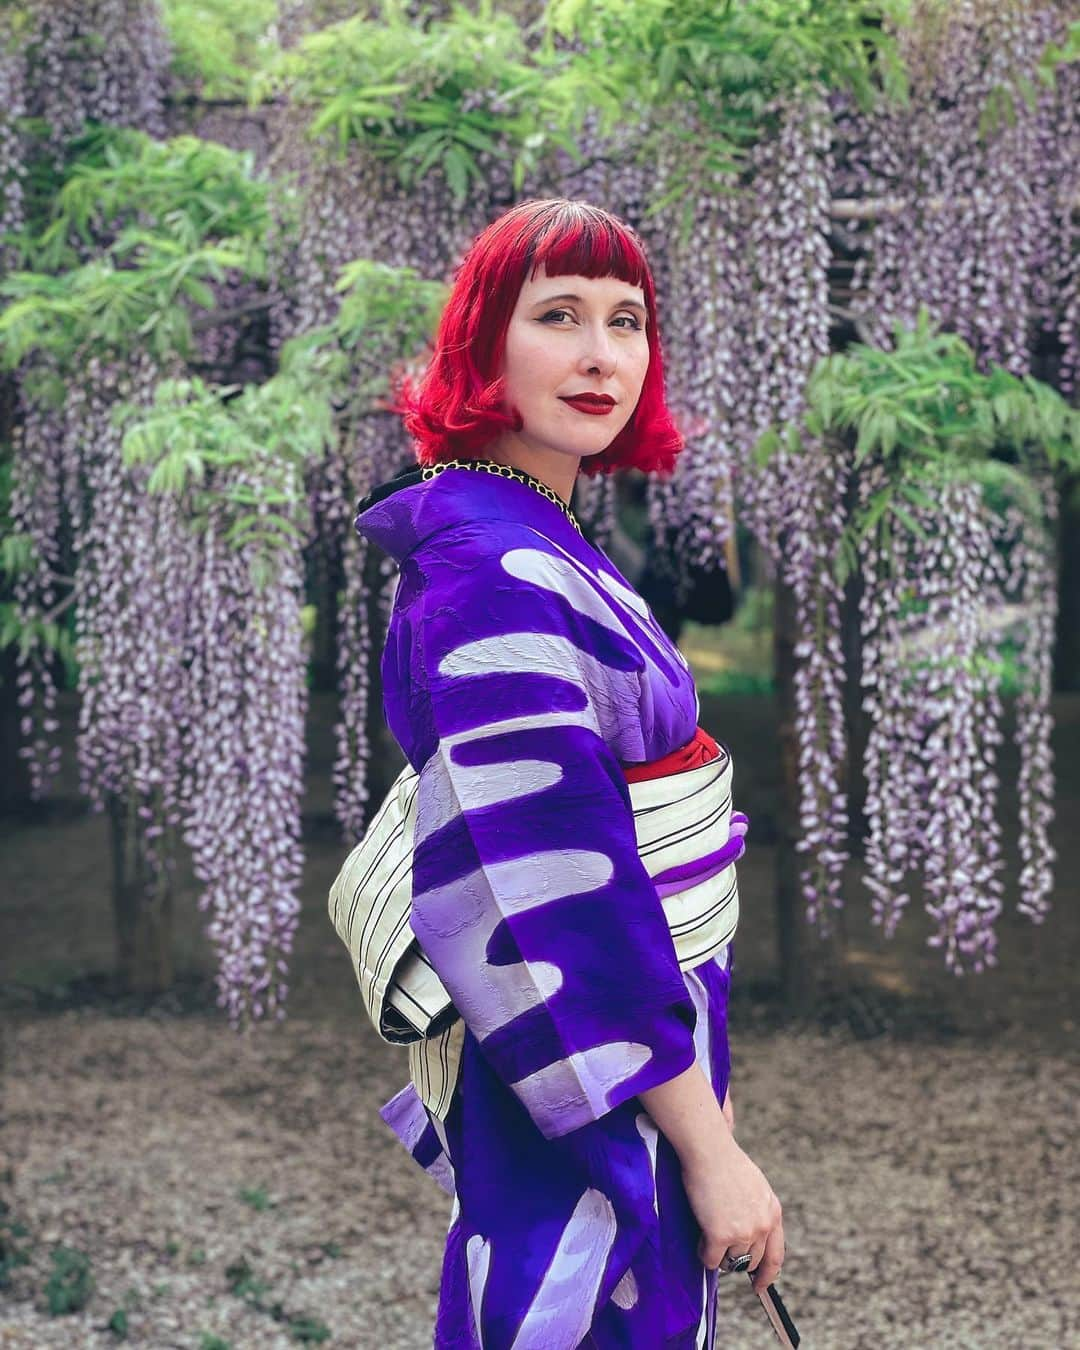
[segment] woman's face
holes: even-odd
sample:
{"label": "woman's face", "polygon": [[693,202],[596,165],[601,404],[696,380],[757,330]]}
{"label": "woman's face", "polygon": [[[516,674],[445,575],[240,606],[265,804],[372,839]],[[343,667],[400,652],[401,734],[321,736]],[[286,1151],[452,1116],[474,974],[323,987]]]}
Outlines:
{"label": "woman's face", "polygon": [[[543,270],[523,284],[507,330],[503,371],[506,381],[505,405],[519,409],[524,426],[513,438],[534,452],[555,450],[578,457],[592,456],[606,449],[627,423],[637,404],[649,362],[644,291],[618,279],[562,275],[550,278]],[[608,397],[614,402],[609,412],[600,415],[581,410],[565,401],[566,397],[589,393]]]}

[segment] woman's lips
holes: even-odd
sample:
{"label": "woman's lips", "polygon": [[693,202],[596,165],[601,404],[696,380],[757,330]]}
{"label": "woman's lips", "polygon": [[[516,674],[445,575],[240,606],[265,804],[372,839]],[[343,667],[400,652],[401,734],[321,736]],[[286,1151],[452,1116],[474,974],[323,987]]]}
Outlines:
{"label": "woman's lips", "polygon": [[612,411],[615,405],[614,403],[599,403],[594,401],[563,398],[562,401],[578,411],[592,415],[607,415]]}

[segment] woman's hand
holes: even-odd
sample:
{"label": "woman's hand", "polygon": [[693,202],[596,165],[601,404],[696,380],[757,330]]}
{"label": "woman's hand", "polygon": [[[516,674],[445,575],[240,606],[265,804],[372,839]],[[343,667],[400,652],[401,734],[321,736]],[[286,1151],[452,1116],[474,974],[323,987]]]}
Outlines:
{"label": "woman's hand", "polygon": [[762,1290],[777,1277],[783,1263],[785,1248],[780,1203],[762,1172],[735,1142],[732,1136],[703,1158],[699,1155],[693,1162],[682,1161],[682,1175],[687,1196],[702,1231],[698,1249],[699,1258],[708,1269],[718,1269],[726,1255],[737,1256],[749,1251],[754,1290]]}
{"label": "woman's hand", "polygon": [[684,1186],[692,1209],[703,1231],[697,1254],[706,1267],[717,1270],[726,1254],[734,1257],[750,1252],[755,1290],[763,1289],[779,1272],[785,1255],[780,1204],[763,1174],[736,1143],[729,1124],[730,1098],[722,1106],[697,1060],[679,1075],[639,1094],[646,1109],[673,1146],[680,1162]]}

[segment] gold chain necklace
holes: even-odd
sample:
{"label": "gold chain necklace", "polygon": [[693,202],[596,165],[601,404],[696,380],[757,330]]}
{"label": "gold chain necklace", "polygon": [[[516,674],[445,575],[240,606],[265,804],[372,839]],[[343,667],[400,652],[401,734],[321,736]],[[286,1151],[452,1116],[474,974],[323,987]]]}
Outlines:
{"label": "gold chain necklace", "polygon": [[422,481],[428,481],[447,469],[456,468],[489,473],[521,482],[539,492],[559,508],[578,533],[582,533],[581,528],[574,514],[568,505],[554,489],[534,476],[515,467],[484,459],[471,460],[456,459],[422,467]]}

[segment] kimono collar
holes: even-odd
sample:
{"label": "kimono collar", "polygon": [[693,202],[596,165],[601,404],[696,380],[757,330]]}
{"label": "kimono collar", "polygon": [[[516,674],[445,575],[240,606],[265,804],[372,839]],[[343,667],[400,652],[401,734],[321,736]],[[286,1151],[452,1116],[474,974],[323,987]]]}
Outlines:
{"label": "kimono collar", "polygon": [[354,528],[400,563],[430,537],[454,526],[498,519],[526,524],[555,539],[581,534],[573,515],[541,485],[539,489],[524,480],[527,475],[478,472],[472,468],[448,466],[437,473],[411,466],[377,487],[358,504]]}

